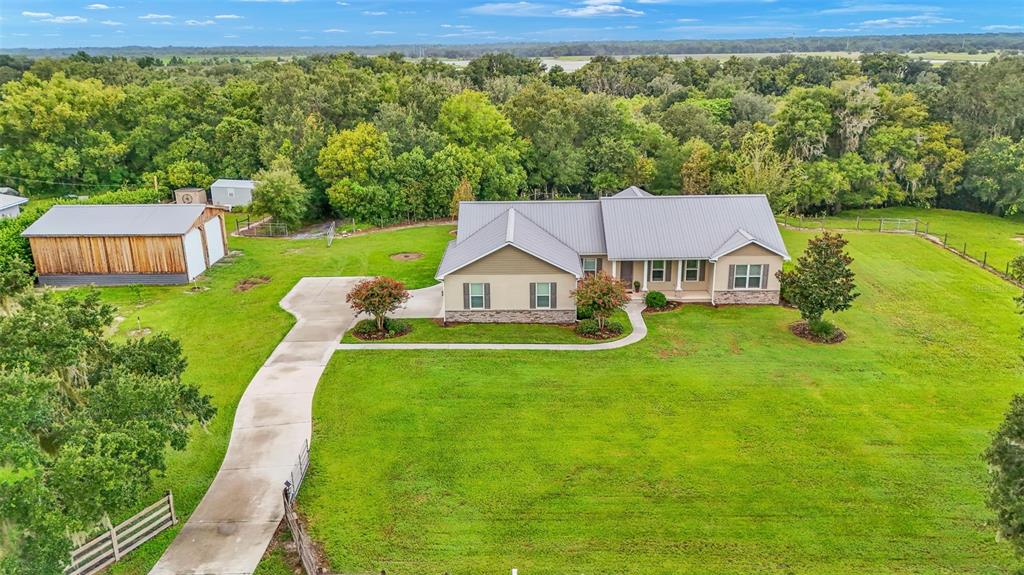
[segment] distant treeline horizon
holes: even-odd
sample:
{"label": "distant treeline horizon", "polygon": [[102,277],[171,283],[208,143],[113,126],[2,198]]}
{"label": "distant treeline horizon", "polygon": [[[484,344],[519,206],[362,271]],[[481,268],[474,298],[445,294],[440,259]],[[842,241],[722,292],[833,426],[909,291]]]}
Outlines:
{"label": "distant treeline horizon", "polygon": [[928,34],[849,36],[825,36],[724,40],[682,40],[604,41],[551,43],[495,43],[452,45],[428,44],[386,44],[367,46],[350,45],[286,46],[227,46],[205,47],[174,46],[66,47],[42,49],[34,48],[0,48],[0,53],[32,57],[60,57],[83,51],[91,55],[132,57],[137,56],[186,55],[211,57],[222,56],[302,56],[316,54],[351,52],[361,55],[402,54],[408,57],[473,58],[489,53],[501,52],[523,57],[545,58],[564,56],[591,56],[669,54],[702,54],[816,52],[967,52],[1024,51],[1024,33],[986,33],[982,34]]}

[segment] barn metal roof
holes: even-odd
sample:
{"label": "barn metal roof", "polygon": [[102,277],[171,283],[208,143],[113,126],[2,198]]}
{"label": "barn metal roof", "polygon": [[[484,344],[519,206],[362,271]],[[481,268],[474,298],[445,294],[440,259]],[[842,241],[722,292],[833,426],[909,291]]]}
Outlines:
{"label": "barn metal roof", "polygon": [[447,275],[464,267],[504,247],[511,246],[576,276],[582,277],[582,267],[578,252],[563,243],[536,223],[518,212],[516,208],[506,208],[503,212],[469,236],[449,243],[435,278],[441,280]]}
{"label": "barn metal roof", "polygon": [[586,255],[606,254],[605,235],[602,227],[601,208],[600,202],[596,200],[550,200],[546,201],[460,202],[457,234],[458,242],[462,242],[511,207],[579,254]]}
{"label": "barn metal roof", "polygon": [[[27,198],[15,195],[0,192],[0,210],[24,204],[29,201]],[[0,188],[0,190],[10,190],[10,188]]]}
{"label": "barn metal roof", "polygon": [[601,200],[603,225],[609,258],[613,260],[676,259],[711,259],[721,254],[721,249],[741,230],[748,236],[747,243],[754,242],[788,259],[788,255],[768,200],[764,195],[709,195],[705,196],[660,196],[625,198],[605,198]]}
{"label": "barn metal roof", "polygon": [[255,187],[256,182],[252,180],[224,179],[219,179],[210,186],[214,187],[248,188],[251,189]]}
{"label": "barn metal roof", "polygon": [[26,237],[107,236],[173,236],[185,234],[203,214],[206,205],[152,204],[133,205],[55,205],[21,234]]}

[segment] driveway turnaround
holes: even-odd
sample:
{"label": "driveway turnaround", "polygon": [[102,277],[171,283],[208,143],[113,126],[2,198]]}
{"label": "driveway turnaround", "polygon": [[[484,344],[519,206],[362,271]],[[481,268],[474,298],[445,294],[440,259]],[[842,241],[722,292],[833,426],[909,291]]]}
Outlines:
{"label": "driveway turnaround", "polygon": [[358,278],[302,278],[281,302],[283,308],[295,315],[297,322],[251,381],[239,403],[226,456],[212,484],[197,508],[151,572],[158,575],[249,575],[256,569],[283,515],[282,490],[305,442],[311,437],[311,410],[313,393],[339,339],[354,324],[354,315],[344,298]]}
{"label": "driveway turnaround", "polygon": [[600,351],[621,348],[637,342],[645,338],[647,334],[647,327],[643,319],[642,311],[645,307],[643,301],[633,300],[625,308],[632,327],[632,333],[616,341],[588,344],[508,344],[486,343],[473,344],[465,343],[382,343],[360,344],[339,344],[335,347],[339,350],[451,350],[531,350],[554,351]]}

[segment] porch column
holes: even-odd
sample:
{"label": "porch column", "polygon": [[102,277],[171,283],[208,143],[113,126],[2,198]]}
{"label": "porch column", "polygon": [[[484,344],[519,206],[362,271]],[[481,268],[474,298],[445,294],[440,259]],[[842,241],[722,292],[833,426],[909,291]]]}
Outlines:
{"label": "porch column", "polygon": [[711,273],[712,276],[711,281],[711,290],[710,288],[711,302],[712,306],[716,305],[715,304],[715,291],[716,287],[717,265],[717,261],[712,262],[713,266]]}
{"label": "porch column", "polygon": [[612,266],[612,278],[617,280],[620,276],[619,269],[619,262],[617,261],[613,261],[611,262]]}
{"label": "porch column", "polygon": [[676,272],[675,291],[681,291],[681,284],[684,264],[685,260],[677,260]]}
{"label": "porch column", "polygon": [[647,291],[647,283],[649,272],[649,260],[644,260],[643,272],[642,287],[642,291]]}

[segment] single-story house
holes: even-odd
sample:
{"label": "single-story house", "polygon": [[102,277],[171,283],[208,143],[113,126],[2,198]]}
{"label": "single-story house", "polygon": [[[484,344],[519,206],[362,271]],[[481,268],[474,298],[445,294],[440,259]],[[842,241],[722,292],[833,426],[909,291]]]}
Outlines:
{"label": "single-story house", "polygon": [[17,216],[21,213],[21,206],[25,204],[30,200],[21,196],[14,189],[7,187],[0,187],[0,218],[9,218]]}
{"label": "single-story house", "polygon": [[225,255],[227,241],[222,208],[204,205],[143,204],[135,205],[55,205],[21,234],[29,240],[40,284],[61,286],[94,284],[106,286],[139,284],[166,285],[187,283]]}
{"label": "single-story house", "polygon": [[584,275],[603,272],[626,283],[633,292],[662,291],[671,300],[719,304],[776,304],[780,301],[779,283],[775,275],[789,256],[765,195],[654,196],[635,187],[598,200],[480,202],[461,202],[459,209],[457,239],[449,243],[435,278],[443,283],[445,320],[461,322],[530,322],[567,323],[575,321],[576,307],[571,293]]}
{"label": "single-story house", "polygon": [[210,192],[211,202],[216,205],[222,205],[234,207],[248,206],[252,201],[252,197],[256,182],[248,180],[219,179],[210,186]]}

